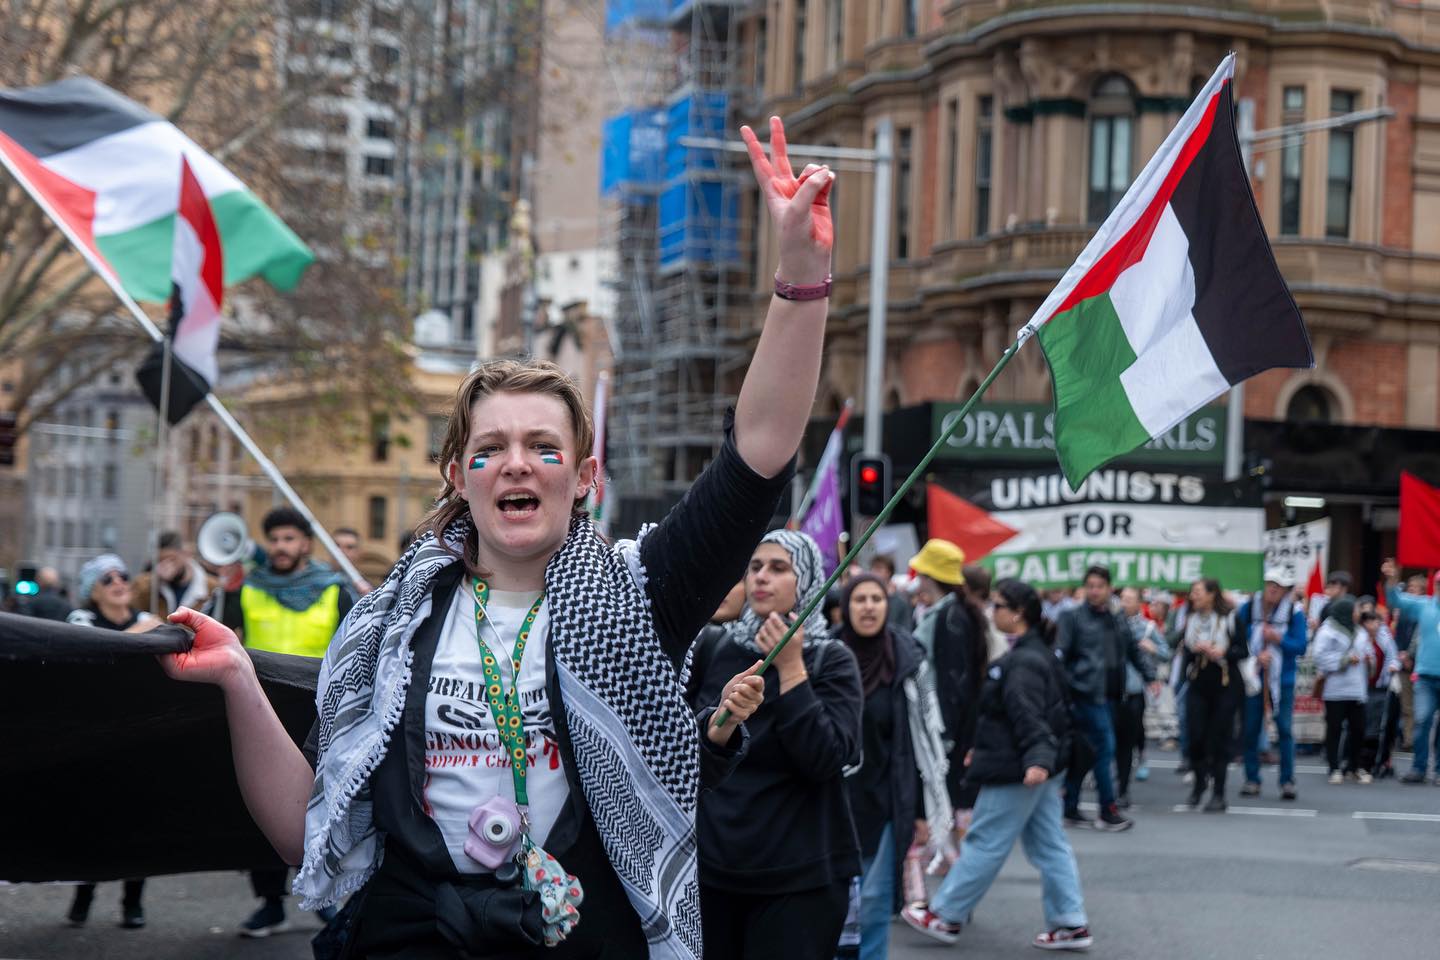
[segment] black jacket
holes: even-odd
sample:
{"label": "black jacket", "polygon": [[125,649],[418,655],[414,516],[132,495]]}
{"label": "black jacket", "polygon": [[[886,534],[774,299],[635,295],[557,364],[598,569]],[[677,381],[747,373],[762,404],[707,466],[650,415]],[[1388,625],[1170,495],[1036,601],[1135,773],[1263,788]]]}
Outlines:
{"label": "black jacket", "polygon": [[1122,616],[1108,607],[1098,610],[1086,603],[1066,611],[1059,616],[1057,646],[1068,677],[1070,690],[1077,702],[1102,704],[1123,698],[1125,683],[1125,661],[1132,663],[1148,683],[1155,679],[1154,667],[1142,653],[1132,632]]}
{"label": "black jacket", "polygon": [[957,598],[942,611],[935,628],[932,660],[936,675],[936,689],[947,742],[951,743],[947,789],[953,806],[958,809],[974,807],[974,789],[965,789],[963,758],[973,745],[979,700],[978,692],[985,679],[971,676],[975,644],[987,645],[983,628],[978,632],[961,600]]}
{"label": "black jacket", "polygon": [[1021,782],[1028,766],[1044,767],[1053,777],[1066,768],[1069,753],[1070,719],[1065,675],[1054,654],[1037,630],[1032,630],[1019,639],[1009,653],[991,665],[981,696],[973,759],[968,771],[967,782],[977,784],[1011,784]]}
{"label": "black jacket", "polygon": [[[749,733],[748,752],[727,779],[701,794],[697,818],[700,883],[745,894],[791,893],[825,887],[860,874],[860,856],[842,771],[859,760],[863,695],[856,658],[843,642],[806,644],[803,655],[810,679],[780,696],[778,669],[765,672],[765,702],[744,724]],[[755,663],[757,655],[726,638],[720,630],[706,630],[696,642],[687,697],[697,711],[715,705],[726,682]]]}
{"label": "black jacket", "polygon": [[[878,829],[860,821],[868,814],[866,798],[861,795],[876,787],[876,776],[883,776],[893,837],[894,873],[892,913],[902,908],[903,885],[901,879],[904,859],[914,837],[915,820],[922,816],[921,787],[904,686],[906,680],[915,678],[923,661],[923,648],[907,633],[890,627],[895,655],[894,677],[885,696],[873,695],[866,699],[862,723],[862,737],[869,742],[879,718],[872,715],[872,704],[884,704],[888,709],[891,735],[883,756],[876,756],[874,748],[867,747],[860,769],[846,780],[856,821],[856,827],[862,838],[869,832],[879,833]],[[862,852],[868,857],[875,852],[862,841]]]}

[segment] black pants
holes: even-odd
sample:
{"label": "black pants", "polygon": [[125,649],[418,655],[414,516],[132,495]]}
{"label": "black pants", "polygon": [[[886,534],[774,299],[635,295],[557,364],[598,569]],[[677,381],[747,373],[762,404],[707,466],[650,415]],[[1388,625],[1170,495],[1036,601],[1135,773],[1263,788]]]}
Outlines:
{"label": "black pants", "polygon": [[1384,724],[1382,728],[1378,755],[1375,772],[1378,774],[1380,770],[1391,766],[1394,747],[1399,736],[1402,714],[1402,703],[1400,695],[1390,691],[1387,695]]}
{"label": "black pants", "polygon": [[1232,671],[1231,684],[1222,684],[1218,667],[1210,665],[1199,676],[1191,680],[1186,697],[1190,765],[1195,777],[1193,793],[1200,794],[1208,782],[1213,783],[1215,795],[1223,797],[1238,704],[1237,690],[1240,680],[1237,672]]}
{"label": "black pants", "polygon": [[830,960],[834,957],[848,910],[850,885],[847,881],[812,890],[785,894],[741,894],[701,884],[702,927],[706,955],[734,960]]}
{"label": "black pants", "polygon": [[1352,700],[1326,700],[1325,705],[1326,739],[1326,754],[1330,772],[1342,769],[1340,761],[1342,725],[1345,729],[1345,772],[1352,773],[1361,769],[1361,759],[1365,738],[1366,710],[1364,701]]}
{"label": "black pants", "polygon": [[1128,794],[1134,757],[1137,750],[1143,759],[1145,741],[1144,728],[1145,697],[1143,693],[1126,695],[1123,699],[1111,702],[1112,717],[1116,743],[1117,789],[1120,796]]}
{"label": "black pants", "polygon": [[[125,880],[123,884],[122,904],[124,908],[140,907],[145,880],[142,878]],[[93,899],[97,884],[92,883],[79,884],[76,889],[75,900],[77,904],[84,903],[87,907]]]}
{"label": "black pants", "polygon": [[283,868],[252,870],[250,876],[253,891],[255,896],[269,900],[276,900],[281,899],[287,894],[286,883],[288,879],[289,869]]}

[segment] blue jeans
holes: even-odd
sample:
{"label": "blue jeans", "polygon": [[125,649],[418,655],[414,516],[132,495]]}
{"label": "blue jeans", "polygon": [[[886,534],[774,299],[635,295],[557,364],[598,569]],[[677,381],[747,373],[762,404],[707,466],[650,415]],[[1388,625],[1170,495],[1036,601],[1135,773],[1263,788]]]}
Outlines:
{"label": "blue jeans", "polygon": [[[1293,734],[1294,683],[1287,685],[1282,681],[1279,703],[1272,713],[1277,728],[1280,763],[1279,779],[1281,784],[1294,783],[1294,768],[1295,746]],[[1261,783],[1261,771],[1259,753],[1261,734],[1264,729],[1264,693],[1251,697],[1247,697],[1244,708],[1244,760],[1246,781],[1250,783]]]}
{"label": "blue jeans", "polygon": [[[1413,686],[1414,699],[1413,703],[1414,719],[1413,771],[1423,775],[1428,772],[1430,756],[1432,722],[1440,705],[1440,677],[1429,675],[1419,675]],[[1437,771],[1440,771],[1440,758],[1437,758]]]}
{"label": "blue jeans", "polygon": [[889,927],[894,913],[895,858],[893,825],[887,824],[883,829],[875,856],[863,860],[859,914],[861,939],[859,960],[887,960],[890,935]]}
{"label": "blue jeans", "polygon": [[[1108,704],[1077,703],[1072,706],[1072,715],[1080,730],[1084,732],[1096,752],[1096,760],[1093,768],[1098,789],[1100,806],[1103,811],[1115,803],[1115,791],[1112,771],[1116,748],[1110,708]],[[1088,770],[1082,769],[1068,770],[1065,788],[1065,810],[1072,813],[1078,810],[1084,778]]]}
{"label": "blue jeans", "polygon": [[1027,858],[1040,872],[1042,881],[1042,903],[1047,928],[1086,926],[1087,922],[1076,862],[1061,820],[1061,785],[1053,778],[1038,787],[1028,788],[1020,784],[982,786],[975,806],[973,822],[962,843],[961,854],[930,901],[928,909],[947,922],[965,922],[998,875],[1018,837]]}

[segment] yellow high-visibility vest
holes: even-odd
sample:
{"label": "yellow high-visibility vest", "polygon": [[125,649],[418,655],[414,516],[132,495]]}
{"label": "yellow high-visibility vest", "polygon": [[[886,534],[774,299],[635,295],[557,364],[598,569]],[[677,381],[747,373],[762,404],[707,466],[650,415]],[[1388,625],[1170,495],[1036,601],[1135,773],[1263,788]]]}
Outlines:
{"label": "yellow high-visibility vest", "polygon": [[339,624],[338,598],[341,587],[335,583],[324,590],[315,604],[303,611],[295,611],[283,606],[269,593],[246,584],[242,587],[240,600],[244,621],[244,642],[247,647],[279,653],[322,658]]}

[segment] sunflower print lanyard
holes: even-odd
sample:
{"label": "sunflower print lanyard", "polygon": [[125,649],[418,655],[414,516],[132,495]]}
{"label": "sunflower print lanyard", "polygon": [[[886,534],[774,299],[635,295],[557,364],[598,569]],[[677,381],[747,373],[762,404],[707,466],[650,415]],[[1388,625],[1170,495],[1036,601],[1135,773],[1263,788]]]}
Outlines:
{"label": "sunflower print lanyard", "polygon": [[[524,832],[528,835],[528,796],[526,788],[527,758],[524,725],[518,690],[518,684],[525,647],[544,600],[544,593],[538,597],[525,616],[519,629],[511,658],[513,670],[513,681],[508,691],[499,670],[496,655],[482,638],[487,619],[485,606],[489,596],[488,584],[476,577],[473,581],[473,591],[478,645],[480,649],[488,703],[496,723],[500,740],[510,756],[516,803],[521,810]],[[499,641],[498,633],[492,622],[488,625]]]}

